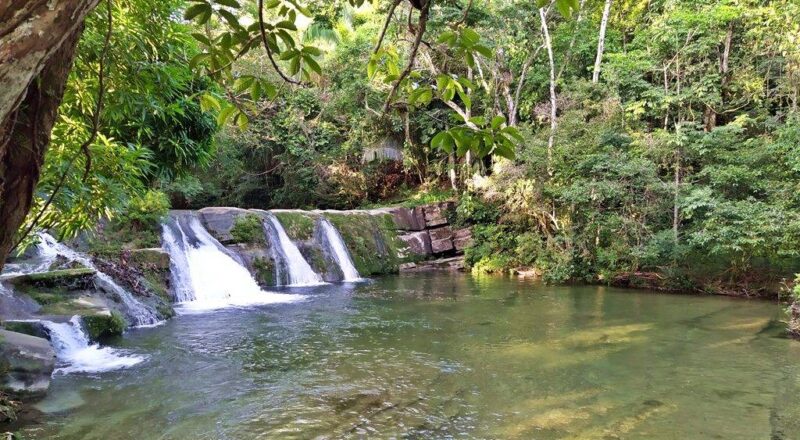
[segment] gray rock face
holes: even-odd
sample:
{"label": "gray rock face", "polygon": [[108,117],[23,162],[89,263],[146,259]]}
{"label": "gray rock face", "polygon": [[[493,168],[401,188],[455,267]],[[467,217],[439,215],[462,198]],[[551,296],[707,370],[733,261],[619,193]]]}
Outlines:
{"label": "gray rock face", "polygon": [[422,207],[424,214],[426,224],[428,228],[449,224],[447,217],[448,211],[454,208],[454,202],[443,202],[441,203],[433,204]]}
{"label": "gray rock face", "polygon": [[427,231],[419,231],[417,232],[413,232],[399,236],[399,239],[405,243],[410,253],[420,256],[428,256],[432,254],[431,240]]}
{"label": "gray rock face", "polygon": [[466,228],[454,231],[453,239],[455,250],[461,252],[472,244],[472,234],[471,229]]}
{"label": "gray rock face", "polygon": [[6,392],[18,397],[39,397],[44,395],[49,387],[50,377],[55,367],[56,357],[55,353],[46,339],[0,329],[0,357],[2,361],[2,370],[7,372],[3,380],[2,389]]}
{"label": "gray rock face", "polygon": [[224,244],[234,242],[230,232],[234,225],[236,218],[242,216],[246,216],[249,212],[248,210],[230,207],[208,207],[199,210],[198,212],[205,227],[209,232],[213,236],[219,241]]}
{"label": "gray rock face", "polygon": [[425,217],[423,209],[420,207],[411,208],[399,207],[392,207],[373,210],[373,212],[388,213],[392,215],[392,219],[397,229],[407,231],[421,231],[425,229],[426,225]]}

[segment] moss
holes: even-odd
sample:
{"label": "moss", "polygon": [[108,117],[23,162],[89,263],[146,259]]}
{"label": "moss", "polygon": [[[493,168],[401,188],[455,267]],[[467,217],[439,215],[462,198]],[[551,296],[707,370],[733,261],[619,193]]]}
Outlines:
{"label": "moss", "polygon": [[300,249],[303,256],[315,272],[322,274],[326,273],[328,270],[328,265],[324,255],[321,249],[315,246],[304,246]]}
{"label": "moss", "polygon": [[265,243],[265,237],[262,224],[262,220],[260,216],[253,214],[235,217],[233,226],[230,231],[234,243],[261,244]]}
{"label": "moss", "polygon": [[30,286],[49,287],[63,287],[69,289],[77,289],[89,287],[93,282],[93,277],[96,271],[90,268],[80,267],[82,268],[65,269],[39,273],[33,273],[19,276],[8,280],[16,286],[22,286],[26,285]]}
{"label": "moss", "polygon": [[274,213],[282,225],[287,234],[292,240],[299,241],[305,241],[313,238],[315,225],[315,219],[312,215],[300,212],[295,212],[283,211]]}
{"label": "moss", "polygon": [[142,274],[147,288],[167,301],[171,300],[166,280],[166,275],[160,271],[143,271]]}
{"label": "moss", "polygon": [[82,317],[82,321],[90,340],[95,341],[103,338],[122,335],[123,331],[127,326],[127,322],[119,312],[113,311],[108,315],[90,315]]}
{"label": "moss", "polygon": [[258,283],[263,286],[274,286],[277,284],[275,278],[275,268],[272,260],[270,259],[260,257],[256,257],[252,263],[255,277]]}
{"label": "moss", "polygon": [[398,257],[398,251],[400,244],[390,214],[375,216],[365,213],[355,213],[351,212],[346,214],[340,213],[325,213],[325,217],[338,229],[353,258],[353,262],[360,274],[364,276],[397,272],[401,261]]}

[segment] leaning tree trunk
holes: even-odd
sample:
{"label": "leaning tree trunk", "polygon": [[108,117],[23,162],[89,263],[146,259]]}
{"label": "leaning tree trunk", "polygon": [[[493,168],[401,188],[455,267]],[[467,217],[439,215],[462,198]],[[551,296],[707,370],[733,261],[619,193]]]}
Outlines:
{"label": "leaning tree trunk", "polygon": [[0,270],[13,246],[16,232],[30,210],[34,192],[57,113],[86,15],[96,6],[99,0],[0,0]]}
{"label": "leaning tree trunk", "polygon": [[557,101],[556,90],[555,67],[552,44],[544,9],[540,8],[539,12],[541,27],[546,49],[548,54],[549,66],[549,86],[550,108],[550,132],[548,140],[547,153],[547,171],[549,176],[553,176],[553,154],[555,134],[557,127]]}
{"label": "leaning tree trunk", "polygon": [[604,7],[599,34],[598,43],[595,62],[593,71],[592,80],[593,83],[598,83],[605,43],[606,32],[612,0],[606,0]]}

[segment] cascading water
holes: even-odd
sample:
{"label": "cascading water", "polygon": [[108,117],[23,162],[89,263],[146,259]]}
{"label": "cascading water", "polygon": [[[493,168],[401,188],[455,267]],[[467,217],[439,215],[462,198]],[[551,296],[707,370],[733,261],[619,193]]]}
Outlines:
{"label": "cascading water", "polygon": [[163,225],[163,242],[170,255],[171,269],[177,302],[189,310],[206,310],[232,306],[242,306],[295,301],[303,298],[298,295],[279,294],[263,291],[249,272],[238,259],[207,232],[195,215],[189,212],[173,212],[167,223]]}
{"label": "cascading water", "polygon": [[81,325],[79,316],[73,316],[69,323],[56,323],[48,321],[41,321],[49,334],[52,345],[57,355],[59,366],[52,374],[87,373],[96,373],[131,367],[145,360],[144,357],[127,353],[123,351],[107,347],[101,347],[97,344],[91,344]]}
{"label": "cascading water", "polygon": [[362,279],[354,265],[349,252],[338,230],[325,218],[321,218],[320,222],[322,229],[324,239],[327,243],[327,246],[332,256],[340,268],[343,274],[343,281],[348,282],[360,281]]}
{"label": "cascading water", "polygon": [[51,263],[59,255],[83,265],[96,271],[95,280],[96,287],[104,291],[112,293],[119,297],[123,304],[126,316],[135,327],[150,326],[155,325],[161,322],[155,310],[151,307],[138,301],[133,295],[117,283],[108,275],[97,269],[90,258],[56,241],[54,237],[46,233],[41,233],[38,247],[40,254],[51,256]]}
{"label": "cascading water", "polygon": [[263,223],[265,233],[270,243],[276,265],[276,278],[280,284],[291,286],[310,286],[324,284],[321,276],[314,271],[305,259],[295,244],[291,241],[277,217],[272,214],[268,213]]}

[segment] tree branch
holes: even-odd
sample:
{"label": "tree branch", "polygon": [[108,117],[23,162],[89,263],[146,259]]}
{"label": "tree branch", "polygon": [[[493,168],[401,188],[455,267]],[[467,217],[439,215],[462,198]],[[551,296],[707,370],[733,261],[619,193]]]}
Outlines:
{"label": "tree branch", "polygon": [[301,81],[294,80],[285,75],[278,65],[274,57],[271,49],[268,43],[264,21],[263,8],[263,0],[258,0],[258,16],[260,33],[263,45],[264,46],[269,59],[274,69],[284,81],[293,84],[301,84]]}
{"label": "tree branch", "polygon": [[392,99],[393,99],[401,83],[410,73],[413,68],[417,53],[422,40],[423,35],[426,29],[431,0],[427,0],[420,12],[420,15],[418,21],[417,33],[409,55],[409,59],[406,67],[398,78],[394,83],[386,100],[382,111],[385,113],[390,109]]}
{"label": "tree branch", "polygon": [[402,0],[394,0],[387,14],[387,16],[381,31],[379,38],[373,51],[373,54],[377,53],[380,49],[387,30],[393,16],[396,8]]}

